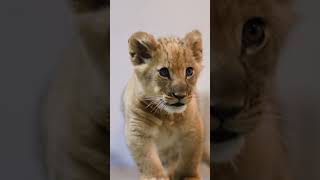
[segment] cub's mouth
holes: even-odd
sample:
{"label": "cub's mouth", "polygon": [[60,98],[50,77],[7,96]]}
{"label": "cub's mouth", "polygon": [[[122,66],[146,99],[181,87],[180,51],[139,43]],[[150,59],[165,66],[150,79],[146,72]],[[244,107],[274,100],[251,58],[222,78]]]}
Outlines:
{"label": "cub's mouth", "polygon": [[167,101],[165,108],[165,110],[169,113],[181,113],[185,111],[186,110],[186,106],[187,106],[186,102],[183,102],[179,101],[174,103],[168,103]]}
{"label": "cub's mouth", "polygon": [[192,96],[187,96],[186,94],[182,95],[172,94],[173,95],[168,95],[164,96],[163,100],[165,104],[164,109],[169,113],[180,113],[184,112],[187,108],[187,104],[191,101]]}
{"label": "cub's mouth", "polygon": [[231,131],[230,131],[222,127],[220,127],[218,128],[212,131],[214,132],[212,134],[213,138],[212,136],[213,142],[215,144],[223,143],[229,141],[230,141],[239,137],[240,135],[241,134]]}
{"label": "cub's mouth", "polygon": [[181,107],[185,105],[185,103],[180,102],[176,102],[178,103],[170,104],[170,106]]}
{"label": "cub's mouth", "polygon": [[[236,113],[231,111],[227,113],[225,112],[220,112],[223,110],[216,110],[220,108],[215,108],[212,106],[210,106],[211,119],[212,117],[213,119],[214,127],[212,128],[213,130],[211,134],[211,139],[213,140],[213,144],[220,144],[234,140],[241,136],[242,135],[238,133],[229,129],[224,126],[226,121],[232,121],[236,120],[234,118],[235,114],[240,113],[237,111]],[[229,114],[233,114],[229,116],[226,115]]]}

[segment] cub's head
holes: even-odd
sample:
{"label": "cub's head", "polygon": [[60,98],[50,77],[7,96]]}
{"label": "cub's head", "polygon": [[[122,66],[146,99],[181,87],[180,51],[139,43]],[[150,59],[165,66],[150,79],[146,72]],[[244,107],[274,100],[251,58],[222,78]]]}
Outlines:
{"label": "cub's head", "polygon": [[143,32],[134,33],[129,40],[129,52],[131,57],[131,61],[134,66],[135,75],[140,84],[145,96],[144,97],[148,104],[156,110],[163,110],[169,113],[180,113],[184,111],[187,105],[193,97],[196,84],[201,69],[202,57],[202,41],[200,32],[196,31],[192,31],[183,38],[168,37],[156,39],[150,34]]}
{"label": "cub's head", "polygon": [[211,2],[212,7],[211,12],[213,13],[211,25],[212,38],[211,51],[211,108],[213,139],[215,144],[223,143],[249,133],[257,126],[262,115],[265,111],[265,104],[268,94],[268,88],[271,83],[276,68],[278,55],[287,35],[287,33],[292,22],[292,15],[290,0],[215,0]]}
{"label": "cub's head", "polygon": [[[80,36],[82,41],[89,56],[98,64],[104,74],[109,70],[109,61],[107,60],[109,55],[109,29],[110,29],[109,25],[110,0],[68,0],[69,3],[72,9],[73,19],[74,23],[79,31]],[[107,78],[107,75],[103,76]]]}

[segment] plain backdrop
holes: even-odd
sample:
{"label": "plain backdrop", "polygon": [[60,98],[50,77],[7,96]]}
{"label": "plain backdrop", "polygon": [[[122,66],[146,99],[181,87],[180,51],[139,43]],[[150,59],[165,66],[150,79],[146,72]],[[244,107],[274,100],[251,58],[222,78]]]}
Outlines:
{"label": "plain backdrop", "polygon": [[150,0],[111,0],[111,37],[110,65],[111,70],[110,77],[110,95],[111,129],[110,133],[111,161],[112,164],[133,164],[125,144],[124,135],[124,119],[120,109],[121,94],[125,86],[127,81],[132,74],[133,68],[129,58],[128,47],[128,40],[131,34],[137,31],[144,31],[153,34],[155,37],[173,35],[181,37],[194,29],[198,29],[202,34],[203,38],[204,56],[204,68],[198,83],[199,89],[207,90],[207,94],[209,94],[210,78],[210,57],[209,53],[210,47],[210,0],[198,0],[195,4],[195,0],[164,0],[160,1]]}
{"label": "plain backdrop", "polygon": [[290,156],[290,162],[294,179],[299,180],[316,180],[320,179],[320,173],[319,169],[320,165],[320,80],[320,48],[319,44],[320,40],[320,24],[319,19],[320,13],[319,8],[320,6],[319,1],[309,0],[296,0],[297,21],[287,44],[288,46],[284,51],[279,65],[278,74],[278,92],[282,106],[282,118],[285,122],[287,132],[286,137],[287,137],[288,149]]}
{"label": "plain backdrop", "polygon": [[0,109],[0,180],[46,180],[43,163],[43,159],[41,123],[41,112],[43,96],[45,95],[48,82],[51,76],[55,65],[61,60],[62,50],[67,47],[71,37],[71,32],[70,15],[65,0],[43,0],[13,1],[5,0],[0,2]]}

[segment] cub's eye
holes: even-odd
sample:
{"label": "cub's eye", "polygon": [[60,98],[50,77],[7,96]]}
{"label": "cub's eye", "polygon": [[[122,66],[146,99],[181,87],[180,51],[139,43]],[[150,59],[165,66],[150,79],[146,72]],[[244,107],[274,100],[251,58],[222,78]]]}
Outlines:
{"label": "cub's eye", "polygon": [[168,78],[170,77],[170,74],[168,68],[163,67],[163,69],[162,67],[159,71],[160,76]]}
{"label": "cub's eye", "polygon": [[186,76],[189,77],[193,75],[193,68],[192,67],[188,67],[186,70]]}
{"label": "cub's eye", "polygon": [[265,25],[266,27],[265,21],[263,18],[259,17],[254,17],[256,18],[249,19],[244,25],[242,35],[242,44],[243,48],[256,48],[260,46],[264,42],[265,38]]}

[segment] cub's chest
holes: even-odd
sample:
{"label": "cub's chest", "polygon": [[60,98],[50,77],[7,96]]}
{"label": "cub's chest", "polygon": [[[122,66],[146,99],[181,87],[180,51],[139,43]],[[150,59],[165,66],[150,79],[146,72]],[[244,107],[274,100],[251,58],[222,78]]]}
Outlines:
{"label": "cub's chest", "polygon": [[159,128],[156,135],[155,140],[157,146],[159,150],[164,150],[170,148],[176,147],[178,146],[180,137],[182,133],[183,126],[184,126],[186,121],[185,120],[181,115],[173,115],[175,116],[165,117],[160,117],[161,121],[162,119],[162,124]]}
{"label": "cub's chest", "polygon": [[179,131],[177,127],[161,127],[155,139],[155,144],[156,144],[160,159],[164,164],[165,166],[168,162],[168,161],[177,159],[179,150],[179,141],[180,135]]}
{"label": "cub's chest", "polygon": [[159,130],[155,139],[156,144],[159,150],[161,149],[165,149],[169,148],[175,144],[179,136],[179,132],[177,128],[176,127],[172,127],[164,126],[162,127],[160,127]]}

